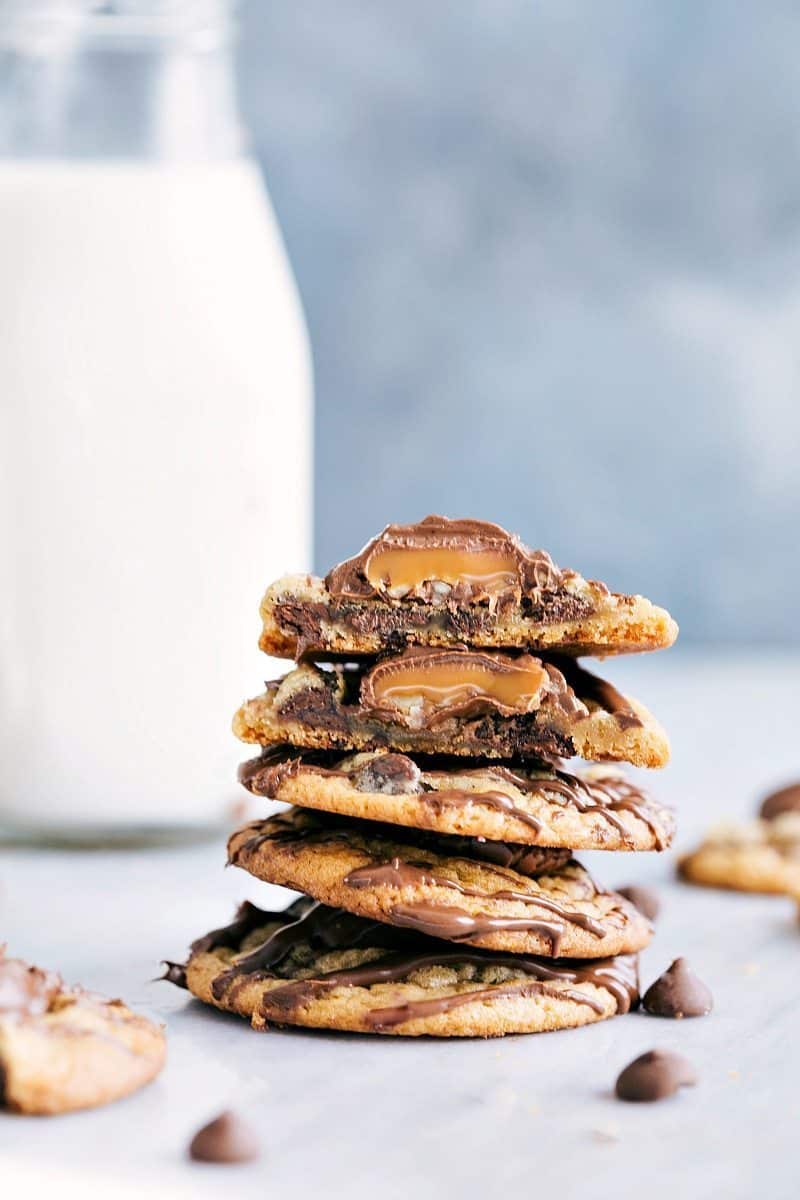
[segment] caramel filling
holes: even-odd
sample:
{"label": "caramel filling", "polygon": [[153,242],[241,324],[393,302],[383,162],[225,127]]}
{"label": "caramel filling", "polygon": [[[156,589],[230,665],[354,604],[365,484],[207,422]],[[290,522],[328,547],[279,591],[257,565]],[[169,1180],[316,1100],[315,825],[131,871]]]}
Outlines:
{"label": "caramel filling", "polygon": [[411,661],[406,664],[393,664],[392,669],[375,672],[372,682],[372,697],[377,707],[390,707],[406,711],[451,708],[478,699],[486,699],[512,711],[525,712],[536,706],[543,688],[548,683],[548,675],[539,663],[531,661],[523,665],[489,665],[484,661],[464,657],[463,661],[421,664]]}
{"label": "caramel filling", "polygon": [[489,549],[470,551],[461,546],[444,546],[429,547],[376,547],[365,565],[366,578],[374,589],[405,594],[429,583],[440,583],[452,586],[461,583],[480,587],[488,592],[499,592],[519,584],[519,571],[515,556],[507,551]]}

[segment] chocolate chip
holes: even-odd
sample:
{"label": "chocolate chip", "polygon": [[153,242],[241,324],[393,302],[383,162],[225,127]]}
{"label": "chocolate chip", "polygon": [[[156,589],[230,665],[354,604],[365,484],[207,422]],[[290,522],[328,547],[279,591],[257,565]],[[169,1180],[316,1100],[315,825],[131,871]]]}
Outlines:
{"label": "chocolate chip", "polygon": [[629,1064],[621,1073],[616,1082],[615,1091],[618,1098],[633,1102],[652,1102],[671,1096],[682,1086],[692,1086],[696,1084],[697,1078],[693,1067],[684,1057],[669,1051],[653,1050],[642,1055]]}
{"label": "chocolate chip", "polygon": [[630,885],[616,889],[618,893],[627,899],[650,921],[655,921],[660,911],[660,899],[656,890],[640,885]]}
{"label": "chocolate chip", "polygon": [[713,1005],[713,997],[706,985],[694,974],[685,958],[678,958],[671,965],[646,991],[643,998],[643,1009],[651,1015],[674,1018],[693,1017],[705,1015],[711,1012]]}
{"label": "chocolate chip", "polygon": [[353,786],[359,791],[394,795],[413,794],[420,790],[421,772],[412,759],[402,754],[386,753],[375,757],[356,770],[352,777]]}
{"label": "chocolate chip", "polygon": [[199,1161],[230,1164],[249,1162],[258,1158],[260,1154],[260,1147],[258,1139],[252,1128],[233,1112],[225,1111],[197,1132],[190,1143],[189,1154],[191,1158]]}
{"label": "chocolate chip", "polygon": [[763,801],[760,808],[760,817],[765,820],[771,820],[786,813],[793,812],[800,813],[800,782],[783,788],[767,796]]}

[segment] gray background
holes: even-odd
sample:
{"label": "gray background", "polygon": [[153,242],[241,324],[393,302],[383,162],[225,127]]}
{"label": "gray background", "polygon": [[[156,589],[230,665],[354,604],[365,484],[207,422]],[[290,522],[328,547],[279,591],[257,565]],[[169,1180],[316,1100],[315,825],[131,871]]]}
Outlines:
{"label": "gray background", "polygon": [[316,561],[321,570],[354,550],[386,520],[414,519],[430,510],[485,516],[506,523],[564,563],[670,605],[687,639],[796,641],[799,569],[795,548],[800,508],[800,284],[800,10],[794,4],[624,0],[600,4],[570,0],[346,0],[272,4],[251,0],[242,7],[241,97],[299,280],[312,336],[317,374]]}

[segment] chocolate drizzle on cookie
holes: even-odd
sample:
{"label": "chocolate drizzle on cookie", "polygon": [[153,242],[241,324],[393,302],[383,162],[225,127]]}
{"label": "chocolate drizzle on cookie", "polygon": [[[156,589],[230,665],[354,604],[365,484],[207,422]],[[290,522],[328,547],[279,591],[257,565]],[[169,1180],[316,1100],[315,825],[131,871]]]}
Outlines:
{"label": "chocolate drizzle on cookie", "polygon": [[570,688],[583,699],[594,703],[612,715],[621,729],[641,727],[643,723],[624,695],[611,684],[583,668],[576,660],[566,657],[559,657],[553,660],[557,664]]}
{"label": "chocolate drizzle on cookie", "polygon": [[393,921],[427,934],[453,940],[468,939],[477,935],[497,930],[526,930],[540,933],[550,938],[553,953],[557,955],[566,922],[583,929],[602,940],[608,932],[602,925],[586,914],[571,910],[544,896],[505,888],[492,891],[465,885],[433,871],[427,866],[414,864],[396,857],[388,862],[368,865],[351,871],[344,879],[345,886],[358,888],[394,887],[435,887],[453,890],[462,896],[490,901],[512,901],[543,909],[557,917],[555,922],[539,918],[496,916],[489,914],[472,914],[458,907],[422,901],[392,906]]}
{"label": "chocolate drizzle on cookie", "polygon": [[250,835],[230,850],[229,860],[232,865],[239,865],[241,857],[252,855],[265,842],[285,843],[341,844],[350,845],[359,837],[378,837],[418,847],[440,855],[479,860],[530,878],[566,867],[572,856],[571,850],[491,841],[478,837],[465,837],[409,827],[395,826],[313,810],[294,809],[274,816],[265,821],[255,820],[236,832],[231,840],[236,839],[245,831]]}

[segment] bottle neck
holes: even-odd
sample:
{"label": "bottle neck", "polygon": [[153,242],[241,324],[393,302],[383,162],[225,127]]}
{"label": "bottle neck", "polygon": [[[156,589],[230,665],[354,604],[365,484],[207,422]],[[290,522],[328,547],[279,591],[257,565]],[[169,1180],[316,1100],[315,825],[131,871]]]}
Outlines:
{"label": "bottle neck", "polygon": [[0,34],[0,155],[29,158],[120,159],[210,161],[241,155],[244,139],[237,108],[233,54],[234,28],[229,0],[194,0],[194,4],[156,0],[98,6],[79,1],[26,0],[17,19],[4,20]]}

